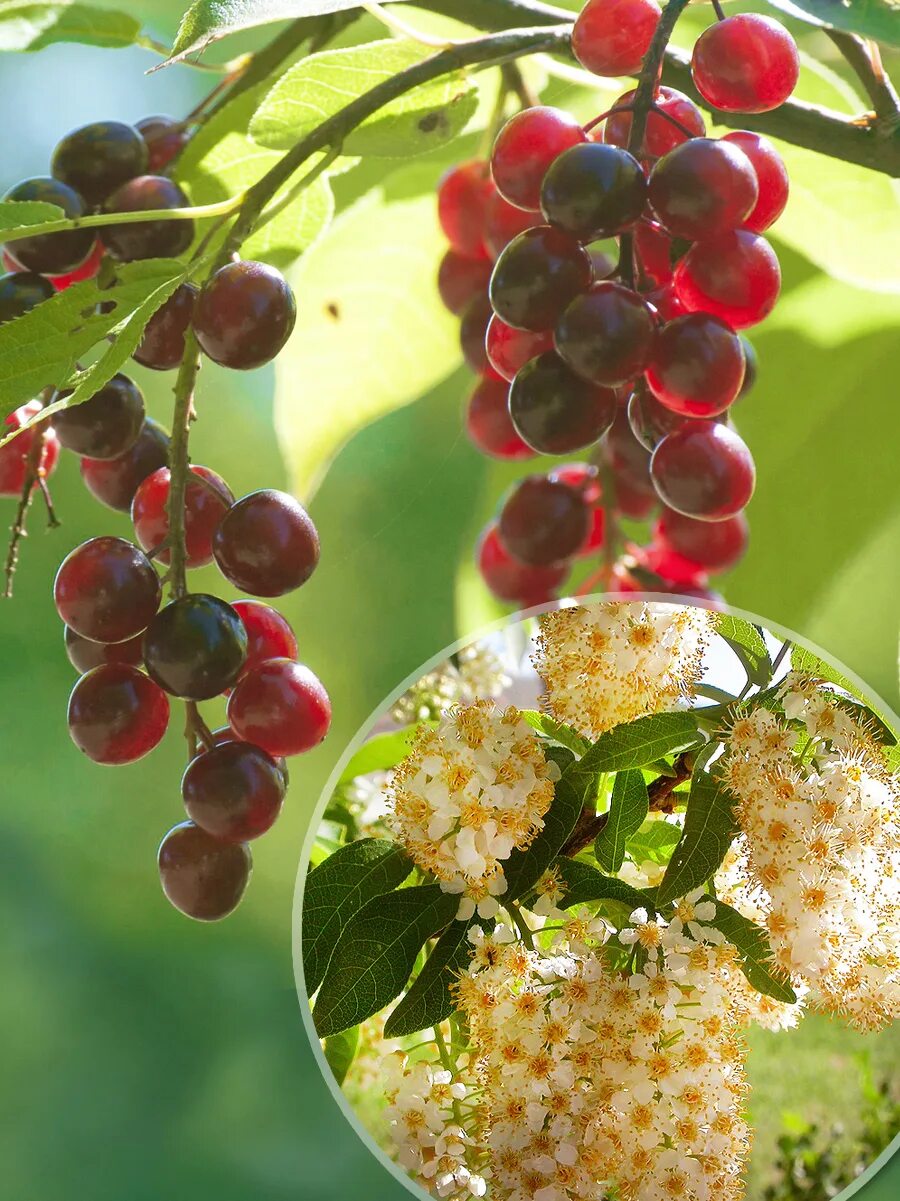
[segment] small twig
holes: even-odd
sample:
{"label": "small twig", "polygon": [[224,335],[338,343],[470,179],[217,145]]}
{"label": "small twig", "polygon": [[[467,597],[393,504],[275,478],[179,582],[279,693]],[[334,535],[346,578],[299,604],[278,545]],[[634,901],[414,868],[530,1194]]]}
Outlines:
{"label": "small twig", "polygon": [[193,701],[185,701],[185,737],[188,744],[188,754],[189,760],[195,758],[201,745],[208,751],[215,746],[214,736],[200,714],[197,703]]}
{"label": "small twig", "polygon": [[525,79],[519,66],[516,62],[502,64],[501,71],[509,89],[517,96],[522,108],[529,108],[539,106],[541,102],[539,96],[531,87]]}
{"label": "small twig", "polygon": [[668,0],[654,34],[649,48],[644,58],[633,100],[633,115],[628,144],[628,151],[637,158],[641,157],[647,122],[658,89],[667,46],[678,18],[687,6],[689,0]]}
{"label": "small twig", "polygon": [[886,74],[877,46],[852,34],[833,29],[825,29],[826,33],[837,47],[862,84],[878,118],[895,126],[900,120],[900,98]]}
{"label": "small twig", "polygon": [[726,14],[721,4],[720,0],[712,0],[712,5],[718,22],[726,19]]}
{"label": "small twig", "polygon": [[168,520],[170,559],[169,580],[173,599],[180,598],[187,594],[185,535],[185,494],[189,469],[189,430],[193,414],[193,393],[200,365],[199,348],[193,332],[189,330],[185,340],[185,352],[174,387],[175,401],[172,426],[172,437],[169,450],[170,481],[166,511]]}
{"label": "small twig", "polygon": [[44,452],[48,424],[44,423],[42,427],[32,426],[35,436],[25,461],[25,476],[11,529],[5,564],[5,579],[4,598],[9,599],[13,596],[14,577],[18,563],[21,541],[27,534],[27,516],[36,487],[40,488],[47,504],[49,528],[59,526],[49,495],[41,462]]}

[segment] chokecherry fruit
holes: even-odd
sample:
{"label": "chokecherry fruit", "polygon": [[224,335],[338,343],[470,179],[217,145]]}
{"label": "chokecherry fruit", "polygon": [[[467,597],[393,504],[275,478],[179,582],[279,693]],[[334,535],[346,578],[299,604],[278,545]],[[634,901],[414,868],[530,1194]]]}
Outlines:
{"label": "chokecherry fruit", "polygon": [[80,678],[70,694],[67,719],[70,736],[77,747],[97,764],[118,765],[132,763],[142,758],[158,745],[167,729],[170,707],[164,692],[142,672],[128,663],[110,662],[94,668]]}
{"label": "chokecherry fruit", "polygon": [[132,357],[143,366],[156,370],[170,370],[179,366],[184,356],[186,334],[192,318],[198,290],[191,283],[182,283],[175,291],[151,317],[146,325],[140,342]]}
{"label": "chokecherry fruit", "polygon": [[224,918],[234,911],[243,896],[252,871],[252,854],[247,844],[222,842],[189,820],[174,827],[163,838],[158,851],[158,868],[163,892],[172,905],[187,916],[200,921],[216,921]]}
{"label": "chokecherry fruit", "polygon": [[287,619],[272,607],[256,600],[236,600],[232,605],[247,632],[248,640],[247,654],[242,671],[242,676],[268,659],[277,658],[296,659],[298,654],[297,639]]}
{"label": "chokecherry fruit", "polygon": [[452,248],[458,253],[470,258],[486,258],[487,254],[484,238],[485,221],[487,204],[495,190],[488,163],[480,160],[473,160],[455,166],[444,175],[438,186],[438,218],[442,229]]}
{"label": "chokecherry fruit", "polygon": [[[76,229],[53,234],[19,239],[11,244],[15,259],[24,270],[55,276],[76,270],[90,256],[95,244],[95,232],[90,229]],[[7,192],[3,199],[10,201],[39,201],[52,204],[62,209],[66,218],[75,218],[84,215],[84,202],[79,194],[65,183],[50,177],[37,177],[22,181]]]}
{"label": "chokecherry fruit", "polygon": [[491,302],[485,294],[479,294],[470,303],[461,315],[460,328],[460,345],[466,365],[476,374],[490,376],[494,374],[493,369],[488,359],[486,347],[486,334],[492,314]]}
{"label": "chokecherry fruit", "polygon": [[655,538],[671,550],[706,571],[716,573],[728,570],[736,565],[745,554],[749,541],[749,526],[745,515],[741,512],[723,520],[714,522],[700,521],[669,509],[664,509],[654,531]]}
{"label": "chokecherry fruit", "polygon": [[694,45],[691,67],[694,84],[707,103],[724,112],[761,113],[776,108],[789,98],[799,79],[799,54],[793,37],[781,23],[774,19],[754,13],[741,13],[718,22],[703,32]]}
{"label": "chokecherry fruit", "polygon": [[24,315],[40,303],[52,297],[55,293],[52,283],[42,275],[24,271],[10,273],[0,276],[0,324]]}
{"label": "chokecherry fruit", "polygon": [[161,583],[152,563],[140,549],[121,537],[102,536],[87,540],[68,554],[59,567],[54,584],[54,601],[61,620],[75,632],[85,638],[104,643],[124,642],[145,630],[157,612],[161,596]]}
{"label": "chokecherry fruit", "polygon": [[570,454],[592,444],[605,434],[614,420],[617,408],[617,394],[611,389],[596,385],[575,374],[553,350],[529,361],[514,378],[509,395],[509,410],[514,428],[527,445],[538,453],[555,455]]}
{"label": "chokecherry fruit", "polygon": [[506,380],[511,382],[522,367],[537,356],[553,349],[553,335],[551,331],[536,332],[516,329],[508,325],[495,314],[488,324],[486,335],[486,351],[488,360],[496,372]]}
{"label": "chokecherry fruit", "polygon": [[614,236],[630,228],[642,215],[647,195],[647,182],[640,164],[627,150],[600,142],[587,141],[566,151],[554,161],[544,178],[541,191],[541,210],[547,222],[584,242]]}
{"label": "chokecherry fruit", "polygon": [[136,123],[135,127],[141,135],[147,146],[148,156],[147,171],[153,174],[158,174],[165,170],[187,143],[189,139],[188,131],[183,123],[164,115],[156,115],[144,118]]}
{"label": "chokecherry fruit", "polygon": [[509,383],[502,379],[482,378],[477,384],[468,401],[465,418],[466,432],[473,445],[484,454],[502,460],[521,460],[533,457],[534,452],[521,438],[513,425],[508,406]]}
{"label": "chokecherry fruit", "polygon": [[743,227],[758,233],[764,232],[775,222],[785,209],[789,196],[789,178],[783,159],[770,141],[761,135],[747,131],[735,131],[725,135],[721,141],[737,145],[751,162],[758,180],[758,198],[756,204],[742,223]]}
{"label": "chokecherry fruit", "polygon": [[[198,479],[187,479],[184,501],[184,523],[185,565],[189,568],[204,566],[213,560],[212,541],[216,528],[234,500],[231,490],[218,474],[203,466],[191,466],[191,473]],[[171,474],[168,467],[161,467],[144,479],[139,486],[132,501],[131,516],[138,542],[146,552],[158,546],[169,536],[168,506]],[[167,549],[159,552],[157,557],[161,563],[170,563],[170,553]]]}
{"label": "chokecherry fruit", "polygon": [[569,564],[565,562],[548,567],[536,567],[525,564],[514,558],[501,541],[496,523],[491,523],[483,532],[477,550],[477,563],[480,574],[491,593],[500,600],[526,608],[542,603],[552,598],[555,591],[564,581],[569,571]]}
{"label": "chokecherry fruit", "polygon": [[500,131],[494,143],[491,159],[491,170],[494,182],[501,197],[521,210],[538,211],[541,206],[541,185],[549,167],[565,151],[587,140],[584,130],[574,117],[560,109],[547,106],[533,106],[525,109],[511,117]]}
{"label": "chokecherry fruit", "polygon": [[102,121],[89,124],[72,131],[59,142],[52,155],[51,170],[53,176],[73,188],[89,206],[101,205],[120,185],[146,172],[149,158],[147,146],[139,131],[132,126],[116,121]]}
{"label": "chokecherry fruit", "polygon": [[523,210],[509,203],[499,193],[495,193],[488,202],[485,215],[484,233],[485,245],[491,258],[495,260],[512,240],[527,229],[543,224],[543,219],[539,212]]}
{"label": "chokecherry fruit", "polygon": [[235,587],[252,595],[272,597],[282,595],[299,587],[309,579],[318,563],[320,547],[316,528],[304,507],[291,495],[272,489],[262,489],[242,497],[232,505],[218,526],[213,541],[214,556],[221,572]]}
{"label": "chokecherry fruit", "polygon": [[644,275],[653,283],[663,287],[671,281],[674,269],[672,261],[674,239],[661,226],[642,221],[637,227],[634,235],[635,247]]}
{"label": "chokecherry fruit", "polygon": [[437,281],[439,294],[445,307],[454,315],[460,315],[476,296],[487,291],[493,266],[488,258],[474,259],[463,255],[450,248],[445,254],[440,264]]}
{"label": "chokecherry fruit", "polygon": [[649,199],[656,214],[670,234],[692,240],[708,237],[741,226],[759,201],[759,191],[757,177],[751,161],[739,146],[726,140],[697,137],[684,142],[672,150],[655,165],[649,179]]}
{"label": "chokecherry fruit", "polygon": [[548,477],[554,481],[560,481],[581,491],[589,510],[590,526],[586,540],[577,552],[575,557],[582,558],[589,557],[601,549],[605,541],[606,527],[605,513],[601,501],[602,491],[597,467],[589,464],[576,462],[567,464],[550,472]]}
{"label": "chokecherry fruit", "polygon": [[196,701],[209,699],[224,692],[234,684],[243,669],[248,647],[247,633],[238,615],[230,605],[216,597],[205,594],[191,594],[172,601],[161,609],[147,629],[144,640],[144,654],[147,672],[160,686],[173,695]]}
{"label": "chokecherry fruit", "polygon": [[516,485],[503,504],[498,521],[498,531],[501,542],[513,557],[532,567],[549,567],[569,559],[580,550],[589,535],[591,524],[589,509],[582,490],[543,475],[534,475],[525,478]]}
{"label": "chokecherry fruit", "polygon": [[777,301],[781,284],[781,273],[777,256],[765,238],[748,230],[732,230],[696,243],[679,262],[675,270],[674,281],[677,296],[687,311],[711,313],[737,329],[747,328],[760,322],[771,312]]}
{"label": "chokecherry fruit", "polygon": [[[687,129],[694,137],[703,137],[706,131],[704,119],[696,105],[683,93],[665,85],[659,85],[655,101],[656,109],[648,114],[640,155],[659,159],[688,138]],[[606,121],[603,132],[603,139],[606,143],[628,149],[632,125],[632,115],[630,111],[612,112]],[[626,109],[633,104],[636,94],[635,88],[620,96],[613,107]],[[665,113],[686,128],[682,129],[660,113]]]}
{"label": "chokecherry fruit", "polygon": [[227,713],[229,724],[239,737],[264,749],[274,758],[287,757],[308,751],[320,743],[327,734],[331,720],[331,705],[325,688],[309,668],[290,659],[271,659],[250,670],[239,680],[228,701]]}
{"label": "chokecherry fruit", "polygon": [[609,387],[619,386],[637,377],[646,367],[652,354],[657,331],[657,324],[654,314],[641,296],[617,283],[602,280],[571,302],[562,315],[555,331],[555,345],[561,357],[578,374],[591,382]]}
{"label": "chokecherry fruit", "polygon": [[[194,233],[194,222],[190,219],[168,220],[109,225],[102,229],[102,240],[109,254],[120,261],[131,261],[157,257],[178,257],[191,245]],[[109,197],[103,207],[103,211],[108,214],[185,208],[190,201],[180,187],[165,176],[142,175],[125,183]]]}
{"label": "chokecherry fruit", "polygon": [[707,313],[693,313],[668,322],[658,333],[650,362],[646,370],[646,380],[652,392],[663,405],[684,416],[707,418],[723,413],[739,395],[743,383],[745,367],[744,351],[740,339],[724,321]]}
{"label": "chokecherry fruit", "polygon": [[64,642],[67,655],[73,667],[82,674],[104,664],[113,663],[141,666],[143,662],[143,642],[142,633],[124,642],[112,643],[101,643],[84,638],[65,626]]}
{"label": "chokecherry fruit", "polygon": [[579,241],[563,231],[550,226],[539,226],[526,231],[511,242],[497,260],[490,282],[490,297],[494,310],[501,319],[515,328],[541,332],[552,328],[567,305],[590,285],[592,274],[592,262],[589,254]]}
{"label": "chokecherry fruit", "polygon": [[594,74],[613,77],[637,74],[649,47],[661,15],[661,9],[655,0],[588,0],[576,20],[572,35],[572,51],[582,66]]}
{"label": "chokecherry fruit", "polygon": [[274,268],[259,262],[241,261],[224,265],[202,287],[194,310],[193,325],[199,344],[208,357],[223,366],[243,370],[256,368],[273,360],[290,338],[296,319],[296,303],[292,290],[282,274]]}
{"label": "chokecherry fruit", "polygon": [[[52,419],[53,427],[62,446],[78,454],[101,460],[112,459],[124,454],[133,447],[143,427],[145,410],[143,394],[134,381],[118,372],[108,383],[85,402],[55,414]],[[61,398],[71,394],[69,390],[61,393]]]}
{"label": "chokecherry fruit", "polygon": [[[41,436],[40,430],[30,427],[0,448],[0,496],[21,496],[28,474],[28,460],[37,437]],[[43,427],[43,446],[37,466],[46,478],[54,472],[59,460],[60,444],[52,427]],[[31,401],[7,416],[0,430],[4,436],[15,430],[19,430],[39,414],[42,407],[39,401]]]}
{"label": "chokecherry fruit", "polygon": [[650,390],[645,380],[638,382],[628,402],[627,409],[628,420],[635,438],[649,451],[653,450],[658,442],[669,433],[681,428],[689,419],[661,403]]}
{"label": "chokecherry fruit", "polygon": [[260,836],[270,829],[280,813],[285,794],[284,776],[275,760],[264,750],[247,742],[229,741],[212,747],[196,757],[188,765],[181,782],[182,797],[188,817],[199,827],[215,838],[231,843],[243,843]]}
{"label": "chokecherry fruit", "polygon": [[755,484],[755,468],[749,449],[735,431],[720,422],[695,421],[661,439],[653,452],[650,471],[654,485],[663,503],[680,514],[706,521],[719,521],[732,517],[742,510],[751,498]]}
{"label": "chokecherry fruit", "polygon": [[97,239],[90,254],[79,266],[68,272],[58,275],[53,275],[49,277],[56,292],[64,291],[72,285],[95,277],[99,272],[105,257],[105,249],[101,242]]}
{"label": "chokecherry fruit", "polygon": [[113,459],[82,458],[80,468],[83,481],[93,496],[108,507],[118,511],[129,512],[137,487],[147,476],[168,462],[170,436],[152,419],[146,418],[137,439],[129,450]]}

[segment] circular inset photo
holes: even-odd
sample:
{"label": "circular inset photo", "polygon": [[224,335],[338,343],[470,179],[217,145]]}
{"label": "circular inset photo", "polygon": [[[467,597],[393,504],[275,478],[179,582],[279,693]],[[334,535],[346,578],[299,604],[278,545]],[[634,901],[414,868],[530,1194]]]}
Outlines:
{"label": "circular inset photo", "polygon": [[849,1190],[887,1158],[900,1127],[900,759],[897,717],[821,651],[748,617],[688,605],[632,600],[587,602],[519,620],[447,653],[396,694],[349,748],[319,807],[301,868],[296,911],[297,985],[322,1068],[349,1119],[382,1161],[419,1196],[537,1201],[825,1201]]}

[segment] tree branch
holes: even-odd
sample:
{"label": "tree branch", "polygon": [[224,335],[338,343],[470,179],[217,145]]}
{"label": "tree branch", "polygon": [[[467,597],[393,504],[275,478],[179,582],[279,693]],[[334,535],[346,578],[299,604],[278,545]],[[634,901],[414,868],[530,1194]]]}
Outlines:
{"label": "tree branch", "polygon": [[896,123],[900,117],[900,99],[890,80],[885,73],[878,50],[861,38],[839,30],[829,29],[827,33],[861,82],[878,118],[883,121]]}
{"label": "tree branch", "polygon": [[185,524],[185,496],[189,469],[189,435],[190,425],[194,418],[193,395],[200,364],[198,345],[193,331],[189,329],[185,339],[185,350],[174,388],[175,400],[169,456],[170,478],[166,512],[169,530],[168,539],[170,562],[168,578],[173,599],[182,598],[187,593],[186,572]]}

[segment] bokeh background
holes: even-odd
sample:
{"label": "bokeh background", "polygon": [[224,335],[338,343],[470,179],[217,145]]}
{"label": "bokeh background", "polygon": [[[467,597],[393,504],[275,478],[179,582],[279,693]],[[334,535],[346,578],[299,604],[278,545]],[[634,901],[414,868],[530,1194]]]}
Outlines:
{"label": "bokeh background", "polygon": [[[311,810],[344,745],[390,690],[436,651],[493,614],[464,571],[476,530],[492,507],[502,480],[460,437],[460,407],[468,382],[461,370],[422,398],[357,434],[342,449],[311,504],[325,552],[311,584],[283,607],[299,633],[302,655],[328,685],[336,708],[333,732],[322,748],[292,766],[292,796],[276,831],[256,846],[253,883],[239,911],[219,927],[195,926],[171,910],[159,892],[154,856],[161,835],[178,820],[183,743],[176,728],[154,756],[126,770],[101,769],[80,757],[67,738],[64,705],[73,680],[50,596],[54,569],[67,550],[96,533],[129,533],[127,519],[103,509],[82,489],[74,460],[65,460],[53,483],[63,528],[45,535],[36,504],[13,599],[0,607],[2,807],[0,811],[0,1027],[4,1032],[0,1086],[0,1195],[44,1201],[147,1201],[165,1196],[223,1200],[401,1201],[404,1191],[365,1151],[335,1106],[315,1066],[298,1011],[291,961],[291,902],[301,846]],[[884,214],[881,277],[871,217],[838,244],[846,260],[856,249],[870,288],[825,274],[820,253],[781,246],[786,296],[755,339],[763,367],[758,388],[739,416],[743,434],[758,453],[761,481],[751,512],[755,546],[725,587],[732,603],[804,633],[850,667],[897,709],[897,588],[900,583],[900,483],[896,470],[896,379],[900,365],[900,309],[890,247],[899,227],[896,208]],[[45,170],[54,142],[67,130],[91,119],[186,113],[210,83],[188,67],[145,76],[155,57],[147,51],[52,47],[35,55],[0,55],[5,138],[0,187]],[[292,450],[280,453],[273,415],[275,375],[270,368],[242,377],[207,366],[203,373],[193,457],[223,473],[237,494],[262,485],[291,486]],[[767,1053],[787,1110],[798,1095],[821,1099],[822,1112],[851,1123],[861,1095],[856,1066],[838,1034],[822,1040],[799,1080],[781,1046]],[[304,415],[330,394],[328,378],[299,372],[279,380],[279,428],[290,420],[294,448]],[[127,5],[161,40],[172,39],[182,5],[165,0],[133,0]],[[168,420],[171,380],[135,369],[154,416]],[[890,1201],[900,1188],[898,1159],[860,1193],[864,1201]],[[847,232],[823,205],[821,240]],[[897,1039],[880,1044],[875,1065],[897,1064]],[[255,43],[250,38],[228,42],[227,54]],[[806,211],[817,199],[807,180]]]}

